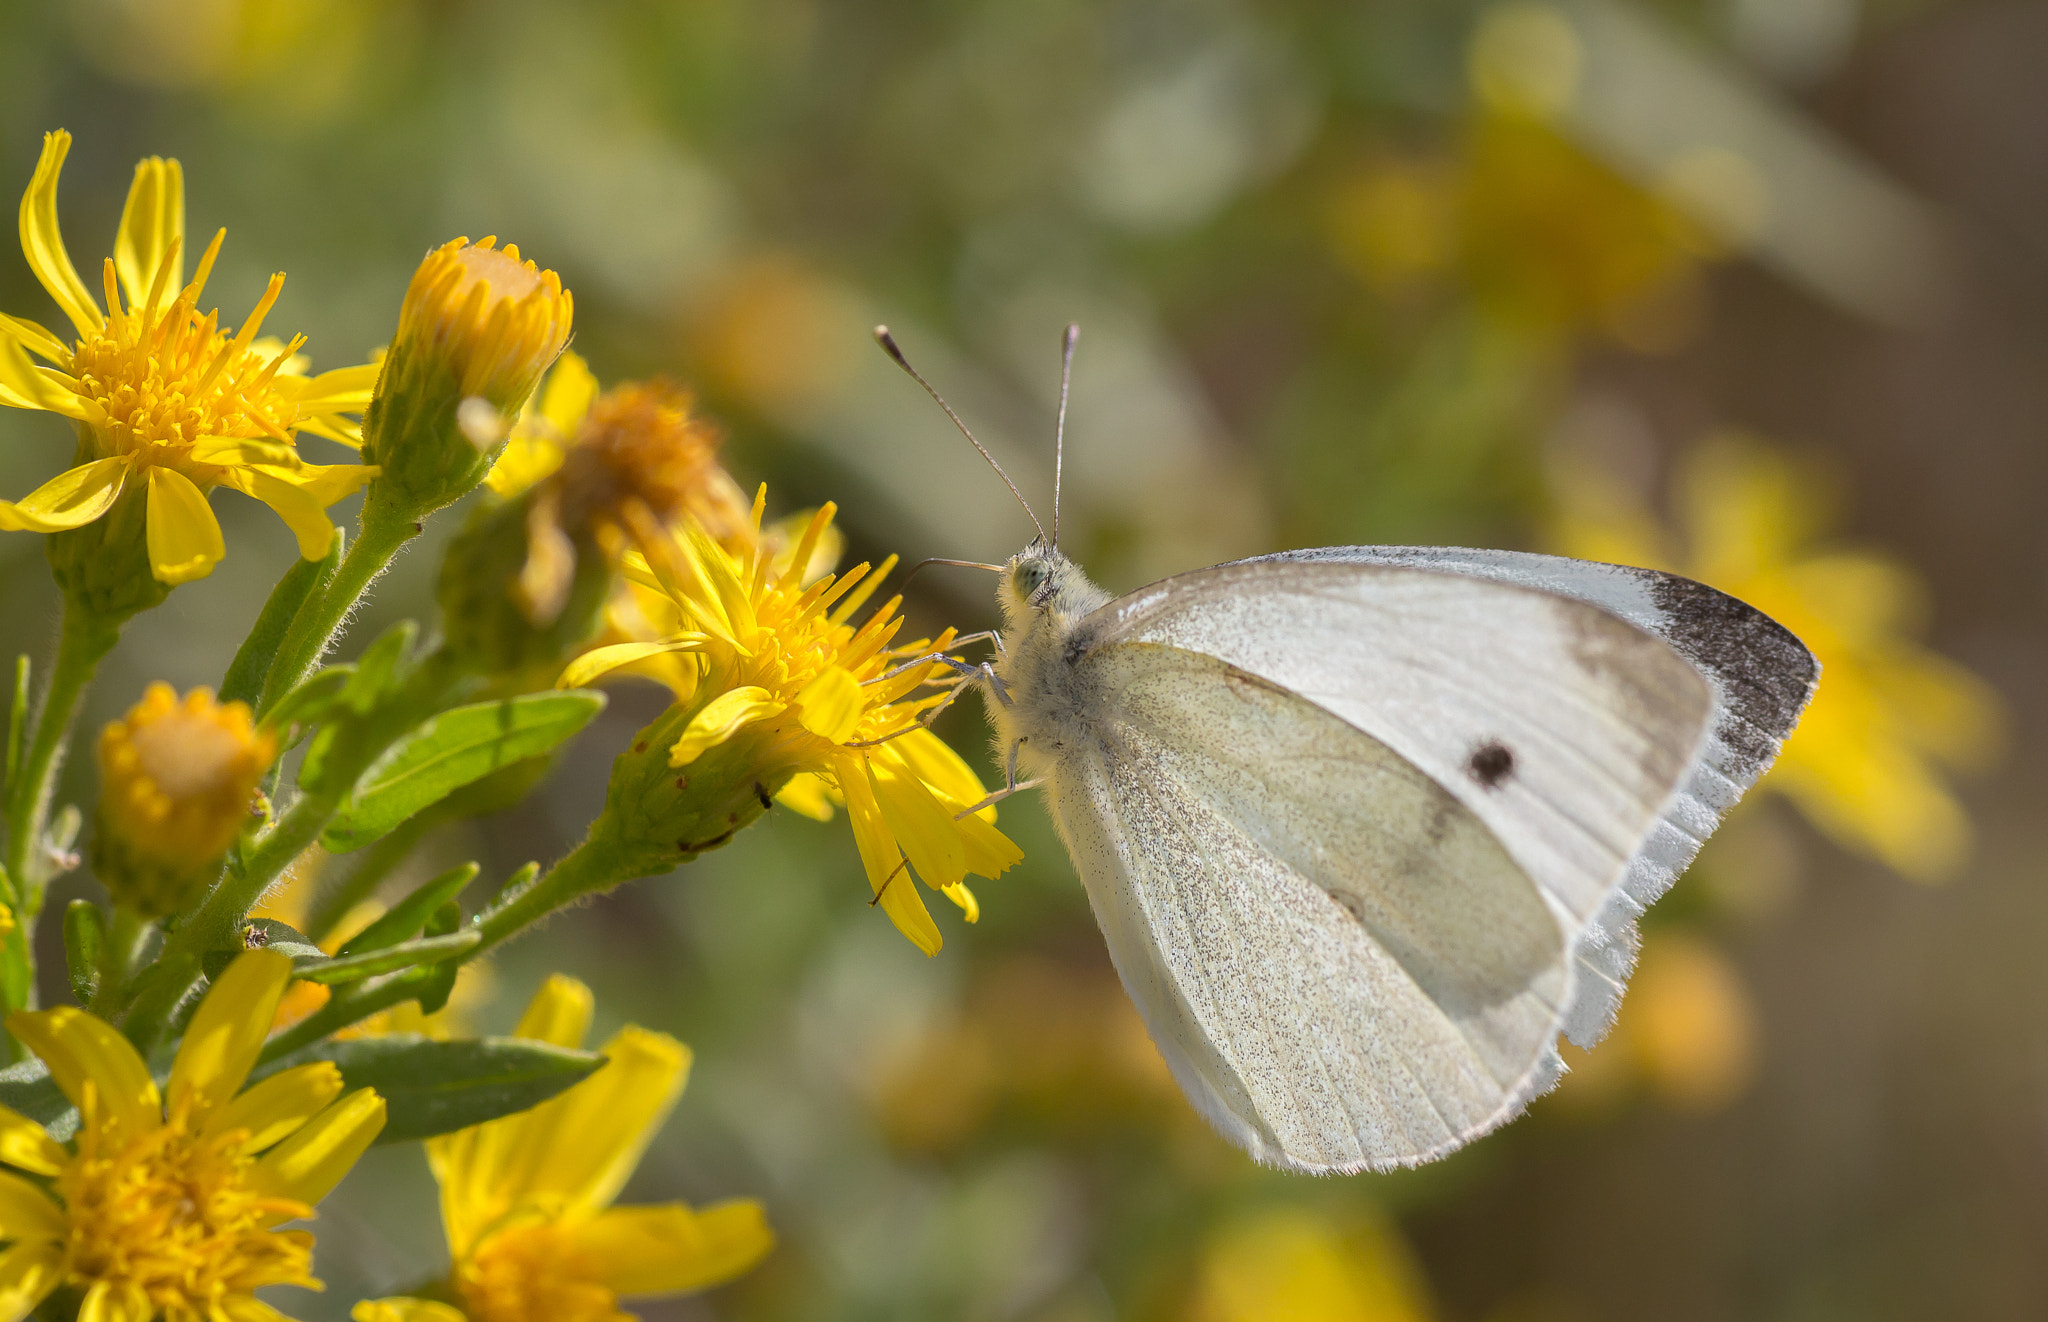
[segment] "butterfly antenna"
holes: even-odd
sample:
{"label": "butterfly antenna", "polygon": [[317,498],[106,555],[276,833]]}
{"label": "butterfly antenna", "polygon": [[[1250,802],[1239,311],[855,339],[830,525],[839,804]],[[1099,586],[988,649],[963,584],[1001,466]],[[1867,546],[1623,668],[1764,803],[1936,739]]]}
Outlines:
{"label": "butterfly antenna", "polygon": [[1060,519],[1064,423],[1066,418],[1072,361],[1079,332],[1078,323],[1070,323],[1064,331],[1062,377],[1056,432],[1052,547],[1057,550]]}
{"label": "butterfly antenna", "polygon": [[885,325],[877,325],[873,333],[876,340],[893,361],[924,389],[946,414],[1008,487],[1032,521],[1041,541],[1046,539],[1045,531],[1016,485],[996,460],[974,436],[955,412],[929,383],[910,365]]}
{"label": "butterfly antenna", "polygon": [[921,570],[933,565],[942,565],[975,568],[1000,573],[1004,571],[1002,566],[957,559],[931,557],[919,562],[911,568],[897,584],[897,591],[904,591],[910,582]]}

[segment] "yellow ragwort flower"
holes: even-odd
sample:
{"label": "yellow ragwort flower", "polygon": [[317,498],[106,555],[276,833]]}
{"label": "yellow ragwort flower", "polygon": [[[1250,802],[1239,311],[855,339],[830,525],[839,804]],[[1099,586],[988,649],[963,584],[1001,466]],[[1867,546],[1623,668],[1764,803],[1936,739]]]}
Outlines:
{"label": "yellow ragwort flower", "polygon": [[1788,797],[1816,826],[1848,849],[1874,857],[1908,878],[1930,882],[1952,875],[1968,858],[1972,833],[1968,816],[1946,783],[1942,768],[1967,769],[1989,760],[2001,742],[2002,712],[1998,697],[1979,677],[1914,641],[1925,613],[1925,589],[1915,573],[1880,554],[1818,545],[1824,530],[1819,493],[1800,483],[1791,465],[1753,441],[1730,436],[1711,441],[1688,458],[1676,487],[1684,538],[1669,537],[1637,497],[1599,471],[1572,465],[1557,481],[1560,550],[1584,558],[1652,566],[1682,573],[1747,601],[1798,634],[1821,662],[1821,683],[1808,710],[1762,785]]}
{"label": "yellow ragwort flower", "polygon": [[565,605],[577,561],[576,540],[589,536],[614,560],[634,541],[662,537],[666,526],[688,517],[728,547],[754,531],[744,494],[717,461],[718,431],[691,410],[691,397],[667,382],[626,383],[602,394],[582,358],[566,353],[522,414],[486,481],[502,497],[535,492],[528,510],[528,554],[517,589],[520,605],[537,625],[553,621]]}
{"label": "yellow ragwort flower", "polygon": [[1278,1203],[1238,1213],[1213,1235],[1201,1259],[1189,1319],[1196,1322],[1428,1322],[1435,1316],[1420,1269],[1398,1231],[1378,1217],[1340,1224],[1309,1207]]}
{"label": "yellow ragwort flower", "polygon": [[495,235],[474,244],[460,237],[431,252],[415,271],[402,305],[394,352],[413,352],[449,372],[461,396],[482,398],[501,411],[520,406],[567,344],[573,320],[573,296],[563,288],[556,273],[523,259],[516,244],[497,249]]}
{"label": "yellow ragwort flower", "polygon": [[154,682],[124,718],[105,725],[97,746],[102,787],[92,848],[93,869],[117,901],[151,918],[175,911],[190,888],[206,880],[250,819],[258,784],[276,757],[275,732],[256,726],[246,703],[217,704],[210,688],[195,688],[181,702],[168,684]]}
{"label": "yellow ragwort flower", "polygon": [[43,1060],[81,1115],[76,1138],[65,1145],[23,1115],[0,1108],[0,1162],[39,1179],[0,1171],[0,1304],[0,1320],[17,1322],[60,1286],[79,1297],[79,1317],[101,1322],[259,1322],[284,1316],[253,1296],[257,1289],[282,1283],[319,1288],[311,1273],[312,1234],[275,1227],[308,1216],[384,1126],[385,1101],[369,1088],[341,1096],[342,1076],[329,1061],[298,1066],[245,1089],[292,965],[275,951],[243,954],[222,974],[195,1013],[161,1096],[145,1062],[114,1026],[73,1007],[9,1015],[5,1027]]}
{"label": "yellow ragwort flower", "polygon": [[[835,507],[827,505],[814,516],[793,550],[778,556],[762,539],[738,552],[726,549],[701,528],[687,527],[672,540],[672,555],[625,562],[628,579],[667,600],[682,630],[663,641],[617,643],[593,649],[567,668],[558,684],[577,688],[613,670],[665,654],[684,660],[678,700],[697,709],[668,752],[669,767],[682,770],[712,748],[742,737],[755,743],[753,763],[764,781],[789,776],[775,798],[803,814],[827,820],[835,803],[846,804],[870,886],[899,929],[929,955],[940,949],[940,934],[916,889],[901,875],[907,864],[924,883],[947,894],[973,922],[979,906],[964,882],[969,873],[993,878],[1021,859],[1021,851],[995,827],[993,806],[955,818],[986,796],[973,770],[918,719],[947,698],[928,682],[949,672],[937,664],[899,666],[949,647],[954,633],[898,645],[900,597],[890,599],[856,626],[851,620],[895,562],[893,556],[873,575],[866,566],[805,582],[818,544],[828,535]],[[757,494],[750,523],[760,529],[766,487]]]}
{"label": "yellow ragwort flower", "polygon": [[[731,1199],[697,1210],[683,1204],[611,1206],[684,1087],[691,1057],[688,1047],[665,1035],[626,1026],[601,1049],[608,1061],[595,1075],[531,1111],[427,1141],[428,1157],[440,1187],[444,1225],[452,1261],[451,1288],[461,1307],[406,1298],[363,1302],[352,1313],[357,1322],[632,1322],[616,1305],[620,1298],[702,1290],[732,1279],[755,1265],[775,1243],[760,1203]],[[581,1047],[591,1018],[591,994],[581,983],[557,975],[536,994],[515,1035],[570,1048]]]}
{"label": "yellow ragwort flower", "polygon": [[171,585],[206,576],[225,553],[222,535],[205,493],[216,486],[232,487],[271,506],[291,527],[306,558],[325,556],[334,533],[325,508],[368,482],[376,470],[359,464],[320,465],[303,462],[292,443],[300,430],[356,445],[359,429],[343,414],[360,413],[368,403],[377,368],[360,365],[306,378],[300,336],[285,344],[256,339],[285,278],[275,274],[253,312],[233,335],[197,307],[225,233],[215,234],[190,284],[184,283],[185,231],[182,172],[177,161],[149,158],[138,165],[114,246],[103,267],[104,313],[72,264],[58,230],[55,191],[71,137],[62,131],[50,134],[19,213],[22,244],[33,273],[73,324],[79,338],[71,344],[33,321],[0,315],[0,405],[59,413],[79,425],[78,464],[18,502],[0,501],[0,529],[52,533],[83,526],[105,515],[127,488],[146,490],[146,548],[154,577]]}

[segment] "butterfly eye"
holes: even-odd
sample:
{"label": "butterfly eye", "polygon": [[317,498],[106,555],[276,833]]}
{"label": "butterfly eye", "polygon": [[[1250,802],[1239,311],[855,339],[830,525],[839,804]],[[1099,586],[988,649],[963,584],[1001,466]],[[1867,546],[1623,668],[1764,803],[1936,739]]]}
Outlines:
{"label": "butterfly eye", "polygon": [[1050,568],[1043,560],[1029,559],[1021,562],[1013,572],[1013,583],[1018,594],[1028,600],[1034,598],[1050,577]]}

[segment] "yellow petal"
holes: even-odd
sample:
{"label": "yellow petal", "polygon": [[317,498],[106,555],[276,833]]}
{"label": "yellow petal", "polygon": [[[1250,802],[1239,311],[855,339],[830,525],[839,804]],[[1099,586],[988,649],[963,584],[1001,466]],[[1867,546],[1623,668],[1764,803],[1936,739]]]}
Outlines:
{"label": "yellow petal", "polygon": [[266,1194],[310,1205],[318,1203],[348,1171],[385,1125],[386,1101],[373,1090],[364,1087],[334,1103],[257,1161],[251,1173],[252,1182]]}
{"label": "yellow petal", "polygon": [[564,439],[571,436],[588,411],[598,392],[598,384],[583,358],[571,351],[565,351],[550,372],[540,393],[540,413]]}
{"label": "yellow petal", "polygon": [[759,1262],[774,1246],[775,1238],[759,1202],[735,1199],[698,1210],[675,1204],[608,1209],[572,1231],[578,1256],[589,1265],[597,1280],[621,1296],[665,1294],[705,1289],[733,1279]]}
{"label": "yellow petal", "polygon": [[375,384],[382,369],[381,364],[373,362],[325,372],[309,379],[295,400],[301,414],[342,412],[355,413],[365,409],[373,396]]}
{"label": "yellow petal", "polygon": [[40,1242],[62,1238],[66,1234],[67,1222],[63,1212],[40,1187],[25,1178],[0,1171],[0,1237],[13,1240]]}
{"label": "yellow petal", "polygon": [[[182,170],[178,161],[152,157],[139,163],[125,204],[114,247],[115,265],[130,308],[140,307],[148,298],[159,270],[166,257],[182,250],[184,235],[184,200]],[[175,261],[163,286],[173,298],[183,286],[182,259]]]}
{"label": "yellow petal", "polygon": [[382,471],[375,465],[349,464],[313,464],[301,462],[284,469],[258,467],[258,471],[298,488],[324,508],[332,505],[364,487]]}
{"label": "yellow petal", "polygon": [[562,446],[551,438],[517,430],[494,462],[486,480],[492,491],[502,497],[510,497],[527,490],[560,467],[564,454]]}
{"label": "yellow petal", "polygon": [[941,949],[942,939],[903,863],[899,847],[882,814],[866,770],[866,758],[856,753],[834,759],[836,778],[844,796],[854,835],[870,885],[878,897],[877,902],[903,934],[930,957]]}
{"label": "yellow petal", "polygon": [[67,1150],[52,1139],[40,1124],[6,1107],[0,1107],[0,1160],[13,1167],[41,1175],[56,1175],[70,1158]]}
{"label": "yellow petal", "polygon": [[688,1047],[668,1036],[628,1026],[601,1048],[608,1062],[587,1079],[528,1114],[527,1141],[507,1153],[498,1175],[498,1188],[510,1206],[537,1200],[570,1216],[606,1207],[622,1188],[682,1089],[691,1057]]}
{"label": "yellow petal", "polygon": [[145,1064],[130,1043],[110,1024],[76,1007],[59,1007],[48,1010],[16,1012],[8,1016],[4,1026],[48,1065],[53,1078],[72,1103],[84,1109],[87,1081],[95,1085],[97,1106],[106,1122],[133,1136],[150,1131],[162,1123],[161,1098]]}
{"label": "yellow petal", "polygon": [[71,142],[70,134],[61,130],[46,134],[41,156],[20,208],[20,229],[23,251],[38,280],[70,318],[82,336],[96,334],[104,326],[104,315],[68,257],[58,228],[56,194],[59,176]]}
{"label": "yellow petal", "polygon": [[78,1307],[77,1322],[151,1322],[155,1311],[148,1297],[139,1285],[128,1281],[117,1282],[103,1278],[90,1286]]}
{"label": "yellow petal", "polygon": [[0,314],[0,334],[11,336],[29,350],[52,362],[65,363],[70,361],[71,354],[62,341],[41,325],[32,321]]}
{"label": "yellow petal", "polygon": [[514,1031],[514,1036],[570,1049],[580,1048],[587,1033],[594,1009],[594,998],[589,988],[577,979],[558,974],[551,976],[533,998]]}
{"label": "yellow petal", "polygon": [[225,553],[221,530],[203,492],[188,478],[172,469],[153,464],[148,471],[146,542],[154,576],[161,582],[176,585],[207,576]]}
{"label": "yellow petal", "polygon": [[21,342],[11,335],[0,336],[0,403],[10,407],[50,411],[75,420],[96,423],[105,421],[105,412],[99,405],[81,395],[75,387],[53,377],[50,372],[35,365],[28,357]]}
{"label": "yellow petal", "polygon": [[859,723],[864,709],[865,696],[858,680],[844,667],[832,666],[825,669],[800,690],[795,701],[799,720],[807,730],[834,744],[842,744],[851,737]]}
{"label": "yellow petal", "polygon": [[24,1317],[53,1290],[61,1278],[62,1247],[52,1242],[21,1242],[13,1245],[0,1254],[0,1319],[15,1322]]}
{"label": "yellow petal", "polygon": [[964,883],[944,888],[942,892],[962,910],[965,920],[970,923],[978,922],[980,911],[978,901],[970,889]]}
{"label": "yellow petal", "polygon": [[804,816],[820,821],[830,821],[839,800],[837,792],[823,776],[807,772],[795,774],[774,797],[777,802]]}
{"label": "yellow petal", "polygon": [[226,474],[226,483],[265,503],[285,521],[294,534],[303,559],[323,559],[332,545],[335,531],[322,503],[300,485],[284,479],[280,470],[272,468],[243,468]]}
{"label": "yellow petal", "polygon": [[0,530],[42,532],[55,532],[84,525],[102,516],[116,502],[128,473],[127,460],[117,457],[93,461],[60,474],[18,502],[0,501]]}
{"label": "yellow petal", "polygon": [[289,469],[297,467],[301,462],[295,449],[288,444],[270,438],[200,437],[193,444],[188,456],[194,462],[227,466],[239,466],[249,464],[269,464]]}
{"label": "yellow petal", "polygon": [[439,1302],[403,1297],[394,1297],[381,1300],[367,1300],[359,1302],[354,1306],[350,1315],[353,1322],[468,1322],[464,1314],[457,1309]]}
{"label": "yellow petal", "polygon": [[699,645],[695,640],[682,641],[623,643],[594,648],[578,657],[565,668],[555,686],[564,689],[584,687],[605,674],[654,655],[694,649]]}
{"label": "yellow petal", "polygon": [[868,762],[881,811],[897,841],[925,884],[942,889],[960,884],[966,876],[966,853],[960,830],[949,809],[885,746],[875,749]]}
{"label": "yellow petal", "polygon": [[280,1072],[248,1088],[211,1114],[203,1131],[210,1137],[240,1128],[248,1133],[241,1150],[257,1154],[297,1131],[337,1097],[345,1086],[339,1069],[330,1062],[312,1062]]}
{"label": "yellow petal", "polygon": [[[929,730],[917,730],[889,741],[889,748],[914,774],[940,796],[952,800],[955,812],[980,802],[987,794],[979,779],[957,752]],[[984,820],[992,823],[997,818],[994,804],[976,814]]]}
{"label": "yellow petal", "polygon": [[685,767],[707,750],[726,741],[748,724],[781,713],[787,706],[775,700],[766,689],[743,685],[713,699],[693,717],[670,751],[669,762],[672,767]]}
{"label": "yellow petal", "polygon": [[168,1084],[168,1101],[174,1113],[183,1106],[196,1107],[200,1113],[225,1104],[240,1090],[272,1025],[278,1003],[291,976],[292,959],[272,950],[254,950],[240,954],[216,979],[195,1012],[173,1065]]}

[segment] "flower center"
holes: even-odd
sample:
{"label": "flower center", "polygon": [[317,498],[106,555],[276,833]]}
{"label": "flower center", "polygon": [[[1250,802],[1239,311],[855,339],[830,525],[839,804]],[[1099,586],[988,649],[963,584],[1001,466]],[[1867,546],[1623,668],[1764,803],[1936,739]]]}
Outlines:
{"label": "flower center", "polygon": [[312,1214],[303,1204],[258,1195],[248,1180],[253,1160],[238,1149],[247,1135],[238,1130],[202,1139],[180,1118],[108,1151],[101,1150],[94,1127],[81,1130],[80,1151],[55,1182],[70,1224],[64,1263],[65,1278],[82,1289],[102,1281],[141,1290],[156,1310],[178,1316],[210,1316],[209,1306],[226,1297],[277,1283],[318,1287],[310,1273],[312,1236],[304,1232],[277,1232],[269,1228],[279,1221]]}
{"label": "flower center", "polygon": [[[112,315],[103,331],[76,344],[69,367],[82,393],[106,411],[105,455],[135,455],[143,462],[173,466],[204,484],[217,477],[218,467],[189,461],[190,445],[204,437],[265,438],[288,442],[298,417],[295,402],[275,387],[276,376],[290,354],[290,347],[273,354],[252,352],[244,337],[231,338],[218,328],[216,312],[200,318],[188,292],[151,319],[144,308]],[[268,307],[260,307],[251,319],[260,318]]]}
{"label": "flower center", "polygon": [[469,1322],[633,1322],[633,1315],[618,1311],[614,1292],[596,1281],[589,1265],[567,1234],[549,1222],[513,1226],[488,1236],[473,1255],[459,1266],[456,1282]]}

